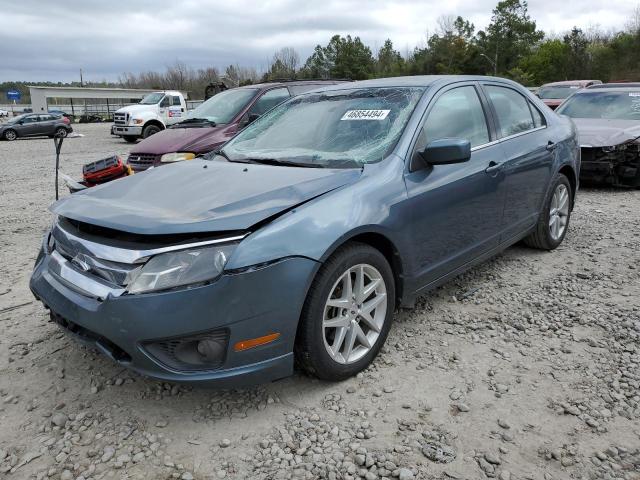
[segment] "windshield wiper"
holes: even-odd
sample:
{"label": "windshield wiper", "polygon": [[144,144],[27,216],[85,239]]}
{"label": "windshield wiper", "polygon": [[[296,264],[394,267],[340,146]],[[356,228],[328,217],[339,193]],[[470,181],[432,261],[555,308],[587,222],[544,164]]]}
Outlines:
{"label": "windshield wiper", "polygon": [[207,124],[212,127],[218,126],[216,122],[205,118],[189,118],[179,122],[172,126],[173,127],[180,127],[180,125],[199,124]]}
{"label": "windshield wiper", "polygon": [[295,167],[318,168],[324,168],[327,166],[322,164],[317,163],[303,162],[298,162],[294,161],[271,158],[249,158],[240,160],[241,162],[271,165],[293,166]]}

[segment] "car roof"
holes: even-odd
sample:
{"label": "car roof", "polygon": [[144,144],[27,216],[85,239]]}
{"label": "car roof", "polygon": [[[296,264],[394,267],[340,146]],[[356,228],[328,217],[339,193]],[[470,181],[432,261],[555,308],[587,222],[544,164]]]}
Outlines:
{"label": "car roof", "polygon": [[592,85],[586,88],[589,89],[602,89],[625,88],[629,88],[640,87],[640,82],[613,82],[611,83],[607,83]]}
{"label": "car roof", "polygon": [[608,92],[640,92],[640,86],[625,87],[621,86],[617,87],[611,87],[604,89],[592,89],[588,88],[579,90],[576,94],[579,93],[592,93],[598,91],[610,93]]}
{"label": "car roof", "polygon": [[570,86],[583,86],[590,82],[596,82],[601,83],[601,81],[592,79],[593,80],[571,80],[546,83],[539,88],[555,86],[561,86],[559,87],[565,86],[569,87]]}
{"label": "car roof", "polygon": [[515,82],[504,78],[487,76],[473,75],[424,75],[420,76],[406,76],[364,80],[348,83],[342,83],[324,88],[323,91],[339,90],[343,89],[362,88],[395,87],[427,87],[437,83],[442,84],[469,81],[490,81],[503,83],[524,88]]}
{"label": "car roof", "polygon": [[268,89],[285,86],[308,85],[334,85],[342,83],[351,82],[351,80],[345,79],[312,79],[308,80],[277,80],[273,81],[241,86],[235,88],[246,89]]}

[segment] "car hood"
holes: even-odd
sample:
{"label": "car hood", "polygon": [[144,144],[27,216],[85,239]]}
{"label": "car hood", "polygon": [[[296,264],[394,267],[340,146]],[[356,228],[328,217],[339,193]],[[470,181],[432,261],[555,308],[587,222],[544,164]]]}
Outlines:
{"label": "car hood", "polygon": [[256,224],[323,194],[357,180],[361,174],[361,169],[330,169],[233,163],[220,160],[194,160],[146,171],[71,195],[53,204],[50,209],[53,213],[79,221],[127,232],[141,234],[164,234],[231,231],[246,230]]}
{"label": "car hood", "polygon": [[618,120],[582,118],[572,118],[578,131],[581,146],[599,147],[608,146],[614,146],[634,139],[640,136],[640,122],[635,120]]}
{"label": "car hood", "polygon": [[197,154],[211,151],[210,145],[218,145],[224,142],[228,137],[224,134],[229,127],[225,125],[211,127],[168,128],[149,137],[136,145],[130,151],[130,153],[141,153],[158,155],[175,152],[192,152]]}

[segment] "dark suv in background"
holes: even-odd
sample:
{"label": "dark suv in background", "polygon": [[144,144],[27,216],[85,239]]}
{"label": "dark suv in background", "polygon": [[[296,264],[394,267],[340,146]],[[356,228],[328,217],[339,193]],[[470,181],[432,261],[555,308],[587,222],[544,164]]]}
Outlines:
{"label": "dark suv in background", "polygon": [[52,137],[54,136],[65,137],[73,131],[69,119],[51,114],[24,114],[16,117],[1,125],[0,126],[0,138],[11,141],[21,137],[46,136]]}
{"label": "dark suv in background", "polygon": [[151,167],[179,161],[192,159],[199,155],[213,151],[235,135],[240,130],[267,111],[291,97],[325,86],[334,85],[342,82],[339,80],[303,80],[298,81],[284,81],[264,83],[231,89],[219,93],[206,101],[190,112],[184,120],[140,142],[131,150],[127,162],[134,171],[141,171]]}

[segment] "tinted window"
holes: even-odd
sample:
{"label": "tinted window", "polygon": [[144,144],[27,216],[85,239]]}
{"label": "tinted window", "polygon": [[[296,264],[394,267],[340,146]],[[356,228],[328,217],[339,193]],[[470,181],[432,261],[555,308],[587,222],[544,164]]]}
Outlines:
{"label": "tinted window", "polygon": [[23,119],[23,123],[33,123],[38,121],[38,119],[37,115],[32,115],[28,116]]}
{"label": "tinted window", "polygon": [[530,101],[529,104],[532,114],[533,114],[534,124],[536,128],[544,126],[546,126],[546,120],[542,114],[535,105],[533,105]]}
{"label": "tinted window", "polygon": [[472,147],[478,146],[489,142],[489,133],[482,105],[474,87],[470,86],[456,88],[448,91],[438,98],[430,112],[424,126],[424,143],[444,138],[461,138],[469,140]]}
{"label": "tinted window", "polygon": [[229,123],[256,95],[258,89],[252,88],[235,88],[218,93],[200,105],[189,113],[186,118],[204,118],[222,124]]}
{"label": "tinted window", "polygon": [[495,109],[499,126],[500,136],[504,137],[520,133],[534,128],[534,121],[528,103],[524,96],[509,88],[493,86],[486,86],[486,89]]}
{"label": "tinted window", "polygon": [[160,103],[160,107],[166,107],[170,106],[171,103],[170,96],[165,96]]}
{"label": "tinted window", "polygon": [[260,98],[256,102],[251,108],[249,113],[254,114],[261,115],[290,97],[289,92],[287,88],[277,88],[267,92]]}
{"label": "tinted window", "polygon": [[173,106],[181,106],[180,97],[176,96],[173,96]]}
{"label": "tinted window", "polygon": [[39,118],[40,121],[47,121],[54,120],[54,117],[51,115],[40,115]]}

